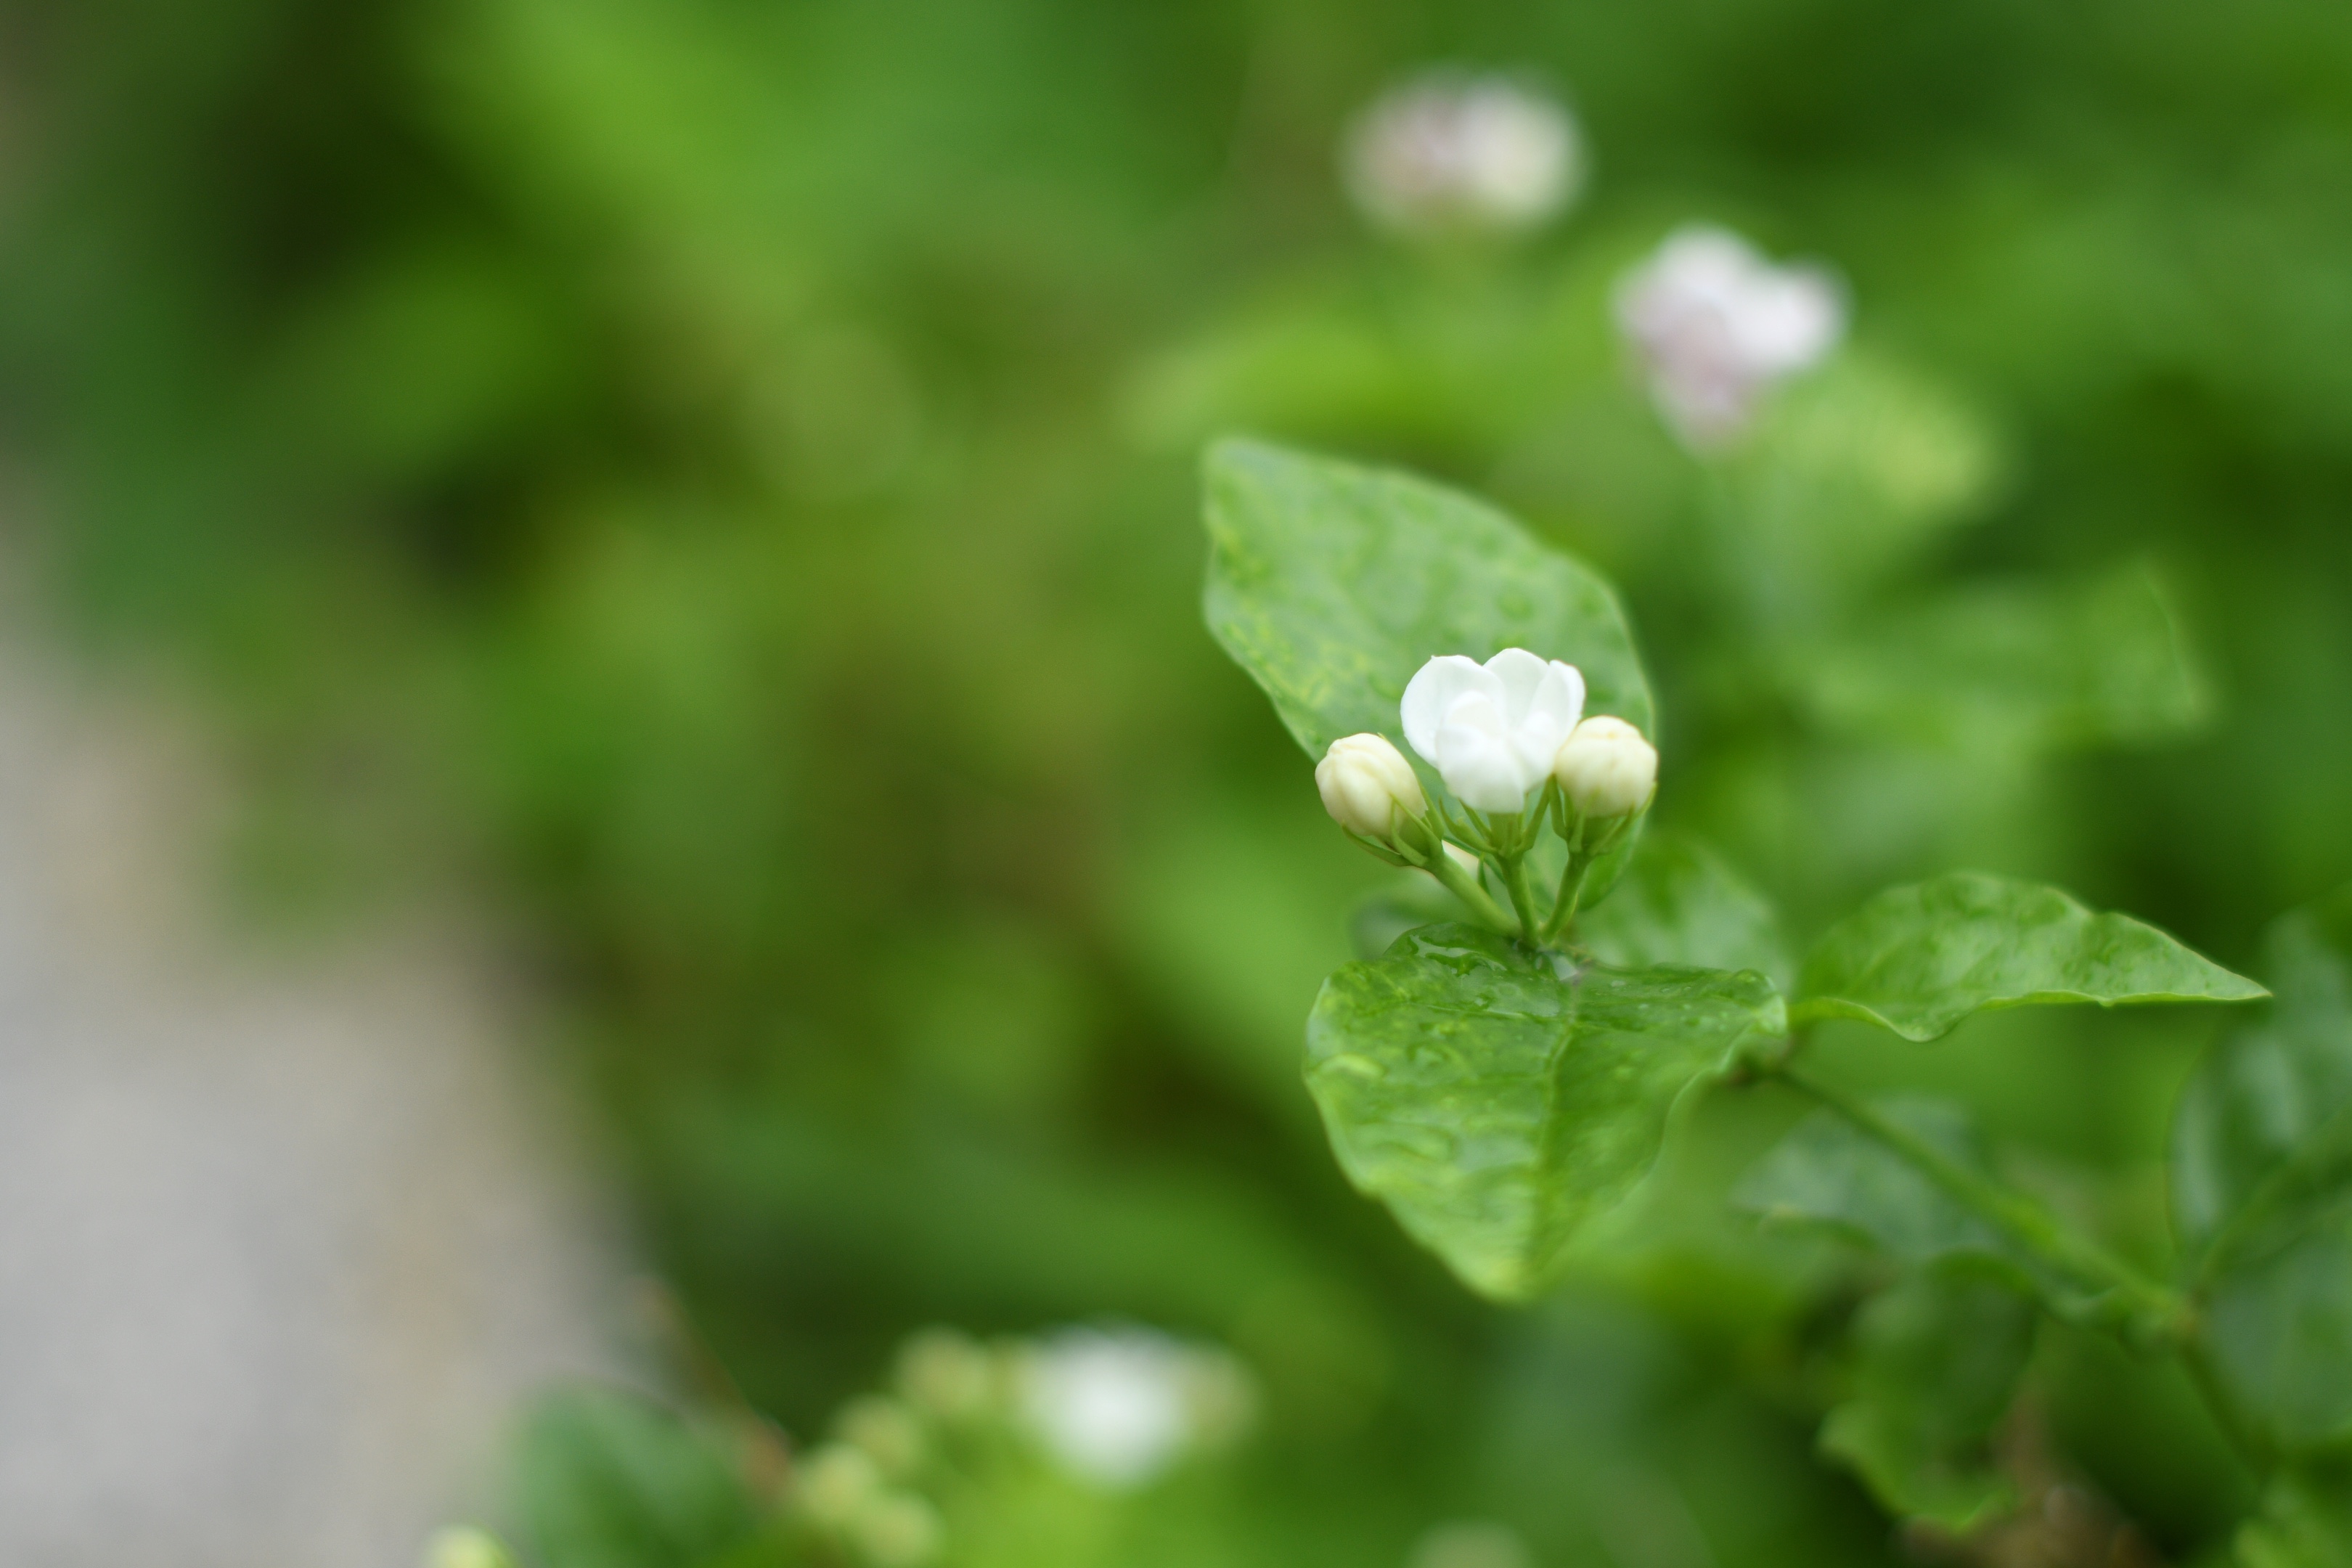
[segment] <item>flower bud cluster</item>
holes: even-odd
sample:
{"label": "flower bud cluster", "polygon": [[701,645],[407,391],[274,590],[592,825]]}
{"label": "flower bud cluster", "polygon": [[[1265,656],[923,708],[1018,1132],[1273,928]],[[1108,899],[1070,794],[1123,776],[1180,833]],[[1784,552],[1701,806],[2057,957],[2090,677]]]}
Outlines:
{"label": "flower bud cluster", "polygon": [[946,1552],[949,1523],[926,1490],[934,1483],[993,1463],[1049,1464],[1078,1481],[1109,1490],[1146,1485],[1188,1455],[1223,1446],[1246,1427],[1255,1407],[1255,1385],[1236,1360],[1224,1351],[1134,1327],[1073,1327],[1035,1339],[983,1343],[951,1329],[923,1330],[902,1346],[889,1390],[853,1399],[835,1416],[832,1436],[802,1457],[788,1506],[845,1562],[871,1568],[920,1568]]}
{"label": "flower bud cluster", "polygon": [[[1585,716],[1586,683],[1576,667],[1509,647],[1483,662],[1461,655],[1433,657],[1410,679],[1399,708],[1403,737],[1469,814],[1465,819],[1432,805],[1412,763],[1387,738],[1368,732],[1334,741],[1316,772],[1325,808],[1342,827],[1391,861],[1428,870],[1484,915],[1497,916],[1481,880],[1488,860],[1517,908],[1522,935],[1549,937],[1557,925],[1538,919],[1518,871],[1527,853],[1553,817],[1570,849],[1569,879],[1617,843],[1654,796],[1658,761],[1654,748],[1633,724],[1611,715]],[[1556,902],[1556,920],[1572,916],[1576,892],[1564,879]]]}

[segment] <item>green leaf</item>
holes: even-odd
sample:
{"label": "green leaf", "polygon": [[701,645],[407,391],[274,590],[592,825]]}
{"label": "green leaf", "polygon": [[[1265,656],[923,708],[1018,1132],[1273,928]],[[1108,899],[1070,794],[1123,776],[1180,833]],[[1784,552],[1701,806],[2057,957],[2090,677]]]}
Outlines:
{"label": "green leaf", "polygon": [[1874,1022],[1917,1042],[1937,1038],[1975,1012],[2024,1005],[2093,1003],[2103,1006],[2158,1002],[2251,1000],[2268,994],[2262,987],[2207,961],[2164,932],[2124,915],[2092,912],[2058,889],[1978,872],[1959,872],[1879,893],[1826,933],[1803,965],[1794,1018],[1850,1017]]}
{"label": "green leaf", "polygon": [[2241,1527],[2235,1542],[2236,1557],[2241,1568],[2342,1568],[2352,1562],[2352,1475],[2339,1463],[2288,1471],[2273,1479],[2259,1514]]}
{"label": "green leaf", "polygon": [[1628,969],[1668,965],[1761,973],[1784,987],[1790,982],[1790,963],[1773,907],[1711,851],[1696,840],[1654,833],[1642,845],[1609,901],[1579,915],[1574,939],[1606,964]]}
{"label": "green leaf", "polygon": [[1651,732],[1655,724],[1648,687],[1613,590],[1580,562],[1538,542],[1506,515],[1469,497],[1408,476],[1305,456],[1255,442],[1227,440],[1211,447],[1204,463],[1205,518],[1212,546],[1204,599],[1206,623],[1223,647],[1267,692],[1285,725],[1314,757],[1344,734],[1379,731],[1402,744],[1399,704],[1406,682],[1433,656],[1462,653],[1482,660],[1510,646],[1577,665],[1588,684],[1587,711],[1617,715]]}
{"label": "green leaf", "polygon": [[1726,1071],[1744,1049],[1785,1034],[1785,1007],[1763,975],[1692,969],[1615,970],[1575,963],[1481,928],[1454,923],[1410,931],[1379,962],[1347,964],[1328,981],[1307,1025],[1307,1077],[1341,1165],[1358,1187],[1387,1203],[1409,1234],[1444,1258],[1471,1287],[1496,1299],[1524,1300],[1541,1289],[1580,1229],[1621,1203],[1655,1160],[1674,1103],[1695,1084]]}
{"label": "green leaf", "polygon": [[[1749,1171],[1733,1189],[1732,1201],[1770,1224],[1820,1226],[1907,1263],[1926,1263],[1958,1254],[2004,1259],[2011,1256],[2000,1233],[1913,1165],[1825,1108],[1804,1118]],[[1959,1162],[1980,1171],[1985,1160],[1967,1112],[1947,1101],[1906,1095],[1872,1102],[1880,1113]]]}
{"label": "green leaf", "polygon": [[2278,921],[2267,940],[2265,969],[2278,988],[2269,1017],[2217,1047],[2184,1090],[2176,1120],[2171,1174],[2175,1225],[2200,1294],[2202,1331],[2213,1370],[2242,1413],[2282,1449],[2300,1452],[2352,1436],[2352,888]]}
{"label": "green leaf", "polygon": [[1992,1463],[1989,1439],[2011,1405],[2032,1348],[2036,1319],[2031,1304],[2005,1283],[1948,1267],[1914,1274],[1870,1300],[1854,1322],[1852,1397],[1831,1411],[1821,1431],[1820,1447],[1856,1469],[1892,1513],[1931,1521],[1954,1533],[1965,1533],[2013,1509],[2017,1490]]}
{"label": "green leaf", "polygon": [[554,1393],[540,1402],[525,1426],[517,1461],[516,1497],[538,1560],[565,1568],[693,1568],[744,1540],[755,1528],[754,1510],[723,1445],[649,1400],[615,1390],[579,1387]]}
{"label": "green leaf", "polygon": [[[1910,1265],[1930,1265],[1955,1258],[1973,1258],[1994,1268],[2019,1289],[2030,1291],[2062,1316],[2079,1319],[2092,1301],[1916,1167],[1834,1112],[1823,1108],[1802,1120],[1734,1186],[1731,1201],[1769,1224],[1819,1226]],[[1988,1173],[1982,1144],[1966,1110],[1949,1101],[1904,1095],[1871,1102],[1880,1114],[1976,1173]]]}
{"label": "green leaf", "polygon": [[2200,1331],[2213,1370],[2244,1417],[2259,1425],[2273,1444],[2286,1452],[2305,1453],[2352,1441],[2352,1201],[2346,1201],[2276,1250],[2246,1258],[2218,1276],[2201,1293]]}
{"label": "green leaf", "polygon": [[2273,1248],[2304,1229],[2313,1209],[2331,1206],[2352,1183],[2352,888],[2276,921],[2266,939],[2264,972],[2275,984],[2277,1002],[2263,1023],[2228,1038],[2210,1055],[2183,1092],[2174,1128],[2172,1193],[2175,1224],[2183,1247],[2207,1274],[2227,1268],[2242,1257]]}
{"label": "green leaf", "polygon": [[2176,620],[2158,578],[2145,563],[2133,563],[2082,584],[2006,584],[1963,591],[1893,616],[1851,642],[1817,649],[1797,665],[1802,699],[1824,728],[1972,752],[1993,751],[2043,752],[2089,745],[2149,743],[2190,732],[2210,709],[2205,688],[2185,652]]}

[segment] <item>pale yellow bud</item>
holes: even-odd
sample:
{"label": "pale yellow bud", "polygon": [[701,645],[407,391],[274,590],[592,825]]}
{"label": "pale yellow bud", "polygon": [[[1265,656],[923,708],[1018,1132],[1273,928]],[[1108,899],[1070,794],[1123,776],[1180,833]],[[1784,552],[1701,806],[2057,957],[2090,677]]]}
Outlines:
{"label": "pale yellow bud", "polygon": [[1352,833],[1384,843],[1391,841],[1402,821],[1418,819],[1427,813],[1426,798],[1410,763],[1390,742],[1376,733],[1362,733],[1334,741],[1315,772],[1322,801],[1332,818]]}
{"label": "pale yellow bud", "polygon": [[1560,746],[1552,769],[1574,810],[1587,817],[1613,818],[1644,806],[1655,789],[1658,754],[1636,727],[1616,717],[1598,716],[1581,721]]}
{"label": "pale yellow bud", "polygon": [[514,1568],[514,1560],[497,1539],[478,1528],[454,1525],[436,1531],[427,1543],[422,1561],[422,1568]]}

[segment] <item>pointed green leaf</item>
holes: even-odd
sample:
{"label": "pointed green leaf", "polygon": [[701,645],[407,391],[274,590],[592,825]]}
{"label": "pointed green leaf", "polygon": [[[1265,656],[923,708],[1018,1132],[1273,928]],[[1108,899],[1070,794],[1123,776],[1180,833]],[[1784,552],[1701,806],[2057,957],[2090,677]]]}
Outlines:
{"label": "pointed green leaf", "polygon": [[1853,1326],[1853,1395],[1828,1414],[1820,1436],[1821,1449],[1853,1467],[1892,1513],[1928,1520],[1956,1533],[1966,1533],[2014,1508],[2016,1488],[1992,1463],[1989,1439],[2011,1404],[2032,1347],[2036,1319],[2030,1303],[2007,1285],[1981,1275],[1949,1268],[1917,1272],[1870,1300]]}
{"label": "pointed green leaf", "polygon": [[1212,546],[1203,607],[1211,633],[1265,690],[1298,742],[1318,758],[1336,738],[1370,731],[1402,742],[1399,705],[1405,684],[1430,657],[1461,653],[1483,659],[1509,646],[1577,665],[1588,683],[1587,711],[1620,715],[1649,732],[1655,726],[1648,688],[1613,590],[1593,572],[1485,503],[1416,478],[1306,456],[1255,442],[1227,440],[1212,447],[1204,462],[1205,519]]}
{"label": "pointed green leaf", "polygon": [[1978,872],[1959,872],[1881,892],[1826,933],[1803,965],[1794,1018],[1853,1017],[1879,1024],[1912,1040],[1934,1040],[1978,1011],[2025,1005],[2090,1003],[2104,1006],[2159,1002],[2252,1000],[2266,994],[2262,987],[2212,963],[2155,928],[2120,914],[2095,913],[2055,889]]}
{"label": "pointed green leaf", "polygon": [[1673,965],[1762,973],[1784,986],[1790,982],[1790,963],[1772,906],[1706,847],[1677,835],[1653,834],[1642,844],[1622,880],[1603,904],[1579,915],[1574,940],[1604,963],[1622,969]]}
{"label": "pointed green leaf", "polygon": [[1379,962],[1347,964],[1328,980],[1308,1022],[1307,1075],[1342,1167],[1359,1188],[1386,1202],[1410,1235],[1442,1256],[1471,1287],[1500,1300],[1526,1299],[1543,1287],[1578,1231],[1622,1200],[1655,1160],[1673,1105],[1689,1088],[1730,1068],[1743,1048],[1781,1037],[1786,1011],[1761,974],[1664,968],[1629,972],[1582,966],[1475,926],[1433,925],[1406,934]]}
{"label": "pointed green leaf", "polygon": [[2277,985],[2278,1001],[2263,1022],[2222,1042],[2185,1089],[2175,1123],[2171,1186],[2176,1229],[2194,1266],[2203,1307],[2202,1331],[2213,1368],[2245,1415],[2284,1449],[2303,1450],[2352,1438],[2352,888],[2277,921],[2267,940],[2265,971]]}

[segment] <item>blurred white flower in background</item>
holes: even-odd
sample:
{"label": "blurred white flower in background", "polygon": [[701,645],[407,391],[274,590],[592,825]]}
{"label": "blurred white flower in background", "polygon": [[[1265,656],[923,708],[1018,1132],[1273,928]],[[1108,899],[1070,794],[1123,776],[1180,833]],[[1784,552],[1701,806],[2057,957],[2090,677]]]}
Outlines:
{"label": "blurred white flower in background", "polygon": [[1515,232],[1533,227],[1560,211],[1576,195],[1585,173],[1582,141],[1575,121],[1561,102],[1508,77],[1438,69],[1410,79],[1378,98],[1354,122],[1344,147],[1344,168],[1349,190],[1360,209],[1378,225],[1403,235],[1423,236],[1453,231]]}
{"label": "blurred white flower in background", "polygon": [[1809,265],[1775,266],[1738,236],[1720,227],[1693,225],[1672,233],[1650,259],[1622,279],[1616,295],[1617,321],[1644,364],[1654,399],[1676,433],[1696,448],[1718,447],[1746,429],[1760,395],[1774,384],[1821,361],[1842,338],[1846,323],[1845,296],[1836,279],[1824,268]]}
{"label": "blurred white flower in background", "polygon": [[1188,1450],[1224,1441],[1247,1422],[1254,1396],[1246,1375],[1230,1355],[1213,1348],[1188,1345],[1148,1328],[1069,1328],[1038,1341],[1028,1349],[1022,1369],[1022,1404],[1030,1424],[1059,1462],[1082,1478],[1113,1488],[1135,1487],[1155,1478]]}

